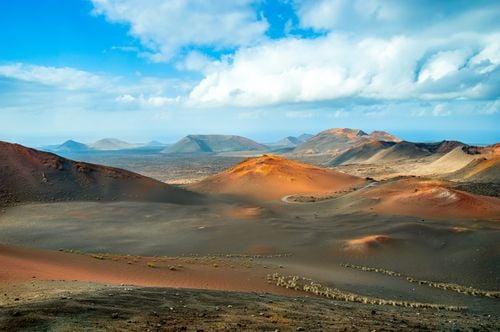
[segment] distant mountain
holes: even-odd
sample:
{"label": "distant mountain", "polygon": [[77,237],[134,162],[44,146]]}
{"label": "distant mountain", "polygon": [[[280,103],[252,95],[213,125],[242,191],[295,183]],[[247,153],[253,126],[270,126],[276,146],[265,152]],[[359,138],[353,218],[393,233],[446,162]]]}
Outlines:
{"label": "distant mountain", "polygon": [[233,135],[188,135],[173,145],[168,147],[161,152],[166,153],[216,153],[225,152],[248,151],[262,151],[267,150],[267,147],[254,141],[244,137]]}
{"label": "distant mountain", "polygon": [[153,140],[149,142],[144,145],[144,147],[164,147],[168,145],[155,140]]}
{"label": "distant mountain", "polygon": [[50,150],[57,152],[65,153],[78,152],[88,151],[90,149],[89,148],[86,144],[82,143],[72,140],[67,140],[67,141],[60,145]]}
{"label": "distant mountain", "polygon": [[40,151],[15,144],[0,142],[0,205],[4,206],[24,202],[43,202],[81,200],[96,201],[125,200],[167,202],[185,204],[193,204],[201,200],[201,196],[134,173],[120,169],[73,161],[54,154]]}
{"label": "distant mountain", "polygon": [[384,131],[374,131],[368,135],[369,137],[379,141],[398,142],[402,141],[397,137],[391,134]]}
{"label": "distant mountain", "polygon": [[297,137],[300,141],[305,142],[314,136],[315,135],[304,133],[302,134]]}
{"label": "distant mountain", "polygon": [[143,146],[140,144],[134,144],[123,141],[118,139],[112,138],[105,138],[87,145],[91,148],[97,150],[105,150],[109,151],[116,150],[131,149]]}
{"label": "distant mountain", "polygon": [[300,155],[328,154],[335,156],[340,154],[354,147],[360,146],[367,143],[371,143],[377,141],[400,142],[400,139],[392,135],[385,132],[378,131],[368,134],[360,129],[340,128],[334,128],[320,132],[296,148],[292,153]]}
{"label": "distant mountain", "polygon": [[297,137],[293,136],[289,136],[284,138],[277,142],[269,145],[272,145],[270,146],[287,147],[295,147],[299,145],[304,143],[314,135],[306,134],[301,134],[301,135]]}
{"label": "distant mountain", "polygon": [[273,145],[285,147],[289,147],[296,146],[304,142],[300,140],[296,137],[292,136],[288,136],[273,144]]}

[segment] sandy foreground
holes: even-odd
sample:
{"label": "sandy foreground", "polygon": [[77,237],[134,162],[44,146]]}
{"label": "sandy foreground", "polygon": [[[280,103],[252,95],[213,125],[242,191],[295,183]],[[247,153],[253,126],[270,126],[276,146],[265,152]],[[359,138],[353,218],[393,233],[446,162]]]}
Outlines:
{"label": "sandy foreground", "polygon": [[453,312],[438,310],[401,308],[334,301],[279,287],[267,282],[267,274],[275,271],[283,273],[286,268],[275,265],[264,265],[251,257],[149,257],[100,254],[83,254],[23,248],[0,244],[0,330],[10,331],[19,330],[35,331],[42,330],[70,331],[91,330],[171,331],[191,330],[195,331],[226,330],[364,330],[439,329],[498,330],[500,322],[493,315],[468,312]]}
{"label": "sandy foreground", "polygon": [[[105,254],[85,254],[62,252],[24,248],[6,245],[0,245],[0,288],[4,293],[0,300],[0,305],[9,305],[15,302],[26,302],[31,300],[29,288],[24,288],[22,284],[31,283],[35,286],[37,281],[69,281],[105,284],[204,289],[269,293],[291,295],[296,292],[267,283],[267,274],[280,270],[279,266],[264,266],[254,262],[252,257],[245,258],[195,257],[157,257],[125,256]],[[23,298],[22,293],[28,295]]]}

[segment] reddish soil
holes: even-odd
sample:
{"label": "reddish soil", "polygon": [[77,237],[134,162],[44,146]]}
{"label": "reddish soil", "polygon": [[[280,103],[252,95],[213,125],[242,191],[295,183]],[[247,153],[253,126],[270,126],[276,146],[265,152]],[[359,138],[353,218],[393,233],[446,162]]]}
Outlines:
{"label": "reddish soil", "polygon": [[305,164],[270,155],[264,155],[260,157],[247,159],[234,167],[217,175],[208,178],[198,183],[188,186],[188,188],[199,191],[236,194],[262,200],[276,200],[291,194],[324,193],[344,190],[365,184],[365,180],[333,170]]}
{"label": "reddish soil", "polygon": [[444,218],[462,219],[462,218],[500,221],[500,199],[495,197],[482,196],[458,190],[447,188],[447,183],[439,180],[425,180],[417,178],[410,178],[391,181],[369,189],[359,194],[372,198],[375,202],[374,206],[370,206],[371,211],[375,211],[386,214],[419,216],[439,219]]}
{"label": "reddish soil", "polygon": [[70,281],[90,282],[104,284],[124,284],[128,285],[219,290],[248,292],[253,291],[262,293],[266,292],[285,295],[290,294],[296,294],[296,292],[267,283],[267,274],[279,270],[270,266],[266,268],[247,259],[229,260],[214,258],[171,258],[97,255],[93,257],[88,255],[21,248],[8,245],[0,245],[0,284],[7,282],[18,282],[31,280]]}
{"label": "reddish soil", "polygon": [[170,202],[192,204],[200,200],[200,195],[183,190],[135,173],[120,169],[74,161],[60,157],[54,154],[40,151],[15,144],[0,142],[0,206],[5,206],[28,202],[43,202],[81,200],[107,200],[130,200]]}

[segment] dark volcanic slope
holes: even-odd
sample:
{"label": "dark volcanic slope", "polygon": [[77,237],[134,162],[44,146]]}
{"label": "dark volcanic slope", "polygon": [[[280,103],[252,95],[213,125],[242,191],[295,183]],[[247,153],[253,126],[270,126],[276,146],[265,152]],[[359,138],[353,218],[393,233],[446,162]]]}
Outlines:
{"label": "dark volcanic slope", "polygon": [[267,147],[247,138],[234,135],[188,135],[173,145],[162,151],[165,153],[214,153],[223,152],[246,151],[253,151],[266,150]]}
{"label": "dark volcanic slope", "polygon": [[373,141],[350,149],[342,153],[333,159],[330,163],[330,165],[350,164],[355,163],[359,163],[363,162],[367,160],[379,152],[383,150],[387,149],[397,143],[392,142],[381,141]]}
{"label": "dark volcanic slope", "polygon": [[366,162],[369,163],[375,163],[402,160],[412,159],[416,159],[428,156],[432,154],[428,149],[417,144],[411,142],[403,141],[396,144],[389,148],[380,151],[376,154],[369,158]]}
{"label": "dark volcanic slope", "polygon": [[0,142],[0,205],[8,205],[23,202],[36,202],[82,200],[127,200],[169,202],[185,204],[195,203],[202,198],[199,194],[194,193],[170,186],[161,182],[124,170],[69,160],[50,153],[43,152],[15,144]]}

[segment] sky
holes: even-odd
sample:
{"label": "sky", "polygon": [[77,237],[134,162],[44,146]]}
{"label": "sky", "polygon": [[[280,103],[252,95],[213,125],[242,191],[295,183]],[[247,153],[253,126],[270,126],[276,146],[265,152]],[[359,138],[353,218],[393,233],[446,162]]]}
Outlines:
{"label": "sky", "polygon": [[157,140],[170,144],[188,134],[237,134],[264,142],[272,142],[289,135],[312,134],[333,127],[359,128],[365,131],[385,130],[411,141],[459,140],[473,144],[492,144],[500,140],[500,1],[438,0],[405,1],[395,0],[85,0],[17,0],[0,2],[0,140],[35,146],[60,143],[70,138],[87,143],[105,137],[115,137],[134,142]]}

